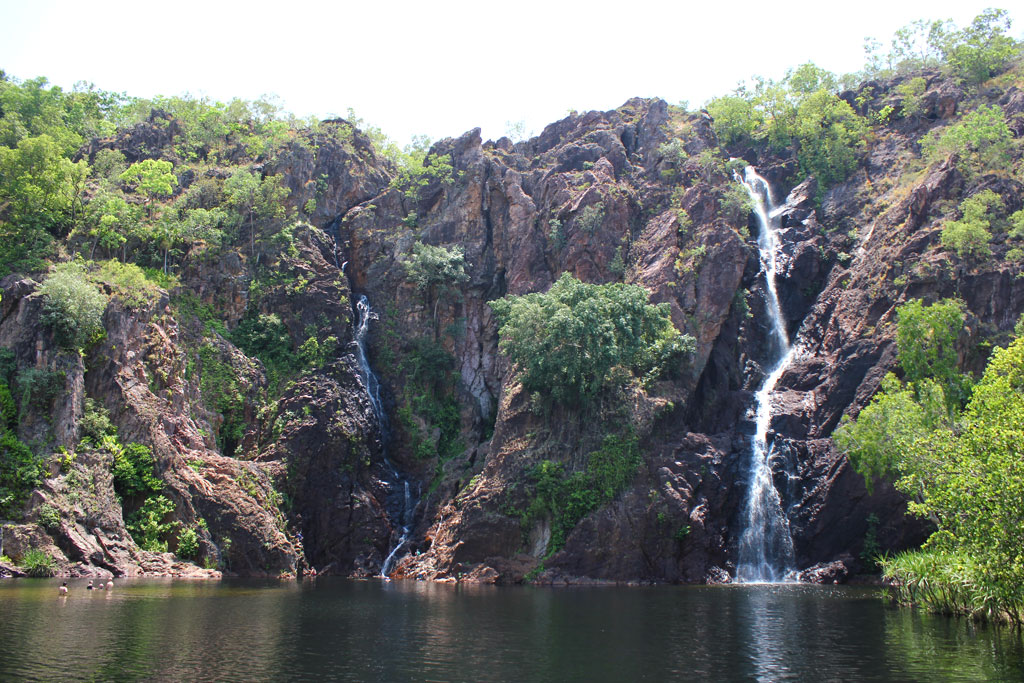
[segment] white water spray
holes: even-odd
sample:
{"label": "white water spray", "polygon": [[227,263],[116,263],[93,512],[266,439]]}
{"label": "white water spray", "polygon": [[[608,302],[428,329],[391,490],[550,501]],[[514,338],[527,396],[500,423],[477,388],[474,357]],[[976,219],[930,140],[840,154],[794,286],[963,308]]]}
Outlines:
{"label": "white water spray", "polygon": [[760,230],[758,241],[762,270],[765,276],[768,294],[768,310],[771,321],[769,357],[771,369],[755,397],[755,433],[753,437],[750,467],[750,482],[745,509],[746,526],[740,538],[736,580],[742,583],[777,582],[787,580],[795,571],[794,550],[787,517],[783,511],[779,494],[774,485],[770,463],[775,447],[766,441],[772,414],[771,395],[778,381],[792,360],[795,350],[789,340],[777,293],[776,274],[779,235],[778,212],[768,182],[748,165],[743,178],[737,177],[745,186],[753,202]]}
{"label": "white water spray", "polygon": [[[412,531],[413,519],[416,503],[412,494],[410,483],[398,470],[385,453],[383,457],[383,461],[391,477],[391,481],[383,482],[388,488],[388,501],[387,508],[390,514],[397,509],[397,514],[393,516],[400,529],[399,538],[390,550],[381,566],[381,577],[386,578],[399,558],[398,553],[408,545]],[[380,429],[382,440],[382,449],[386,450],[388,430],[387,417],[380,398],[380,384],[369,363],[366,347],[370,321],[377,318],[366,296],[361,295],[356,305],[357,318],[355,329],[356,359],[365,388]],[[396,486],[401,486],[401,493],[395,490]]]}

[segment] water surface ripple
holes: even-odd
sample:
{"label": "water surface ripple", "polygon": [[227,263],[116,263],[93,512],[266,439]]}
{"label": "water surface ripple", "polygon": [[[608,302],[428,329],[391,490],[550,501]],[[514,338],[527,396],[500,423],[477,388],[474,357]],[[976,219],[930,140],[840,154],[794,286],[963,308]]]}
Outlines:
{"label": "water surface ripple", "polygon": [[412,582],[351,581],[321,578],[315,583],[233,581],[205,582],[146,580],[123,581],[110,593],[85,591],[85,581],[73,581],[69,598],[57,598],[57,580],[0,580],[0,680],[435,681],[709,681],[754,680],[963,681],[1024,680],[1024,647],[1019,634],[892,607],[877,597],[878,589],[795,585],[751,585],[704,587],[555,588],[458,586]]}

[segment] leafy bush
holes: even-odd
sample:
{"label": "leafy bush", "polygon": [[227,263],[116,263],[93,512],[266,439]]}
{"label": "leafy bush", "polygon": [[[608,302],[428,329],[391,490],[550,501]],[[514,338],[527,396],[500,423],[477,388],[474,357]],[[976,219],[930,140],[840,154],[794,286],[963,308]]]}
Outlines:
{"label": "leafy bush", "polygon": [[191,528],[186,528],[179,534],[176,554],[183,559],[191,559],[195,557],[198,551],[198,536],[196,530]]}
{"label": "leafy bush", "polygon": [[867,129],[862,119],[853,110],[848,103],[829,92],[820,90],[808,96],[799,106],[796,113],[795,134],[798,144],[797,154],[801,171],[815,176],[819,183],[819,197],[828,186],[846,179],[856,167],[858,153],[864,145]]}
{"label": "leafy bush", "polygon": [[961,258],[977,258],[991,255],[989,244],[991,238],[989,214],[990,209],[997,209],[1003,206],[1000,196],[990,190],[986,190],[964,200],[960,205],[962,216],[960,220],[950,221],[942,228],[941,241],[943,247],[956,251]]}
{"label": "leafy bush", "polygon": [[946,299],[927,306],[920,300],[913,300],[897,308],[897,345],[899,353],[899,364],[906,374],[906,380],[912,384],[932,379],[941,386],[950,412],[962,406],[969,392],[970,382],[957,370],[958,357],[956,343],[964,324],[963,302],[953,299]]}
{"label": "leafy bush", "polygon": [[16,381],[20,395],[20,411],[23,413],[32,408],[43,411],[49,409],[54,398],[61,393],[64,388],[67,379],[64,373],[32,367],[19,371]]}
{"label": "leafy bush", "polygon": [[108,149],[100,149],[94,156],[92,166],[92,176],[96,178],[109,179],[118,176],[127,169],[127,163],[125,155],[120,150]]}
{"label": "leafy bush", "polygon": [[271,393],[276,394],[283,382],[301,369],[302,363],[294,350],[291,336],[287,327],[276,314],[262,314],[250,313],[241,320],[230,336],[231,340],[248,355],[259,359],[266,366]]}
{"label": "leafy bush", "polygon": [[683,140],[674,137],[672,140],[662,144],[658,148],[658,152],[665,161],[677,167],[681,167],[685,163],[689,156],[686,150]]}
{"label": "leafy bush", "polygon": [[58,343],[69,349],[81,349],[98,339],[103,332],[102,318],[108,299],[90,282],[84,267],[78,263],[72,262],[58,265],[39,287],[39,293],[44,298],[42,321],[51,327]]}
{"label": "leafy bush", "polygon": [[30,491],[38,486],[47,472],[45,464],[23,443],[10,431],[0,429],[0,517],[18,516],[17,511],[24,501]]}
{"label": "leafy bush", "polygon": [[562,548],[568,535],[580,520],[593,510],[613,500],[634,478],[643,462],[635,433],[629,432],[623,435],[612,434],[605,437],[600,448],[590,453],[584,470],[567,475],[562,464],[546,460],[531,468],[532,489],[528,506],[521,520],[525,527],[544,516],[552,519],[552,533],[548,548],[549,555]]}
{"label": "leafy bush", "polygon": [[[228,335],[227,329],[216,308],[212,305],[203,303],[192,291],[184,290],[178,292],[170,299],[175,311],[175,317],[182,322],[190,321],[194,318],[200,322],[207,334],[217,333],[224,337]],[[255,281],[251,287],[251,295],[258,287]],[[155,271],[160,274],[163,271]]]}
{"label": "leafy bush", "polygon": [[736,143],[751,143],[755,133],[764,121],[763,117],[752,100],[738,96],[723,96],[710,100],[705,107],[714,120],[713,127],[721,145],[727,146]]}
{"label": "leafy bush", "polygon": [[719,212],[729,225],[739,228],[746,228],[753,208],[753,203],[748,192],[739,182],[733,182],[726,185],[722,191],[722,195],[719,204]]}
{"label": "leafy bush", "polygon": [[[1024,507],[1024,464],[1020,457],[1020,445],[1024,440],[1024,337],[1018,337],[1007,348],[995,350],[983,375],[962,412],[942,411],[941,388],[951,373],[944,369],[951,358],[947,343],[931,339],[908,371],[915,378],[912,390],[901,390],[893,378],[857,419],[855,427],[848,424],[836,432],[836,442],[856,462],[879,463],[896,478],[895,487],[912,498],[908,510],[933,521],[937,528],[923,549],[880,562],[891,581],[902,599],[945,612],[1019,623],[1024,619],[1024,543],[1020,531],[1020,512]],[[862,421],[874,422],[883,429],[861,426]],[[936,336],[950,340],[949,331]],[[856,438],[866,432],[870,439]]]}
{"label": "leafy bush", "polygon": [[601,226],[605,215],[605,208],[602,202],[586,206],[576,214],[576,226],[582,231],[586,233],[592,233]]}
{"label": "leafy bush", "polygon": [[922,77],[917,76],[897,86],[896,91],[902,100],[900,105],[902,113],[905,117],[911,117],[921,114],[923,105],[923,96],[926,90],[927,84],[926,80]]}
{"label": "leafy bush", "polygon": [[408,199],[416,199],[421,189],[434,181],[449,185],[453,180],[454,176],[451,156],[447,154],[441,155],[429,153],[430,141],[424,137],[417,137],[402,151],[393,150],[391,154],[392,161],[396,163],[398,172],[391,182],[391,187],[400,189]]}
{"label": "leafy bush", "polygon": [[136,182],[138,190],[150,197],[168,196],[173,193],[173,189],[178,183],[177,179],[173,173],[173,165],[170,161],[151,159],[145,160],[132,164],[129,168],[120,174],[119,179],[124,183]]}
{"label": "leafy bush", "polygon": [[48,531],[54,531],[60,528],[61,522],[60,511],[52,505],[48,504],[42,504],[37,511],[38,521],[41,526]]}
{"label": "leafy bush", "polygon": [[906,72],[924,68],[945,65],[959,79],[973,85],[980,84],[1003,69],[1019,50],[1014,40],[1005,33],[1011,29],[1011,21],[1005,9],[987,9],[974,18],[969,26],[959,29],[949,20],[917,20],[897,30],[891,42],[891,50],[886,54],[879,53],[881,42],[872,40],[867,44],[869,61],[865,72],[872,77],[881,72]]}
{"label": "leafy bush", "polygon": [[15,429],[17,418],[17,406],[6,382],[0,380],[0,432],[6,429]]}
{"label": "leafy bush", "polygon": [[413,246],[409,257],[402,261],[407,280],[415,285],[418,290],[424,294],[426,307],[433,309],[434,333],[437,337],[437,309],[442,297],[457,292],[457,285],[465,282],[470,278],[465,269],[465,257],[461,246],[448,248],[416,242]]}
{"label": "leafy bush", "polygon": [[[454,371],[455,361],[441,343],[428,337],[416,337],[409,342],[408,350],[399,367],[407,382],[405,393],[407,403],[404,410],[400,409],[399,416],[405,428],[412,436],[414,452],[419,459],[427,459],[437,456],[444,459],[460,453],[462,447],[459,408],[455,398],[454,382],[458,374]],[[422,437],[419,429],[411,417],[414,412],[427,423],[427,433],[439,432],[436,443],[431,439]]]}
{"label": "leafy bush", "polygon": [[29,576],[42,578],[54,576],[57,570],[56,562],[53,558],[44,552],[34,548],[30,548],[21,559],[21,566]]}
{"label": "leafy bush", "polygon": [[1015,40],[1005,33],[1011,29],[1012,22],[1006,10],[988,8],[975,17],[970,25],[952,35],[945,49],[945,57],[950,66],[960,79],[970,84],[980,84],[1003,69],[1019,51]]}
{"label": "leafy bush", "polygon": [[97,446],[105,436],[111,436],[116,434],[116,429],[110,421],[109,413],[105,407],[93,399],[88,397],[84,399],[83,414],[79,422],[79,426],[83,440],[87,440]]}
{"label": "leafy bush", "polygon": [[178,523],[174,522],[165,523],[163,520],[175,509],[173,503],[163,495],[149,496],[140,508],[126,518],[126,527],[136,544],[144,550],[155,552],[167,552],[168,544],[166,538]]}
{"label": "leafy bush", "polygon": [[93,279],[107,284],[122,301],[127,308],[137,310],[148,306],[159,295],[156,285],[148,279],[143,270],[134,264],[128,263],[122,263],[116,260],[110,260],[103,263],[97,272],[93,275]]}
{"label": "leafy bush", "polygon": [[508,297],[490,303],[499,322],[500,347],[518,365],[525,390],[549,394],[555,401],[571,404],[583,404],[596,396],[604,389],[634,378],[646,381],[655,378],[671,367],[680,355],[692,352],[694,345],[692,337],[681,335],[672,325],[667,304],[649,305],[647,292],[640,287],[622,284],[595,285],[582,283],[566,272],[547,292]]}
{"label": "leafy bush", "polygon": [[1002,108],[992,105],[983,105],[962,117],[957,123],[932,131],[920,140],[922,153],[929,163],[940,161],[951,155],[956,155],[958,168],[967,176],[972,177],[987,170],[1002,168],[1009,164],[1013,135],[1007,124]]}
{"label": "leafy bush", "polygon": [[227,456],[232,456],[237,445],[243,439],[245,428],[244,413],[245,401],[238,375],[230,365],[222,360],[216,348],[210,344],[205,344],[199,348],[200,368],[200,388],[204,402],[208,408],[221,414],[223,421],[217,433],[217,441],[222,453]]}
{"label": "leafy bush", "polygon": [[846,416],[832,436],[839,451],[846,454],[854,470],[864,477],[867,490],[871,492],[876,478],[891,478],[903,470],[905,457],[912,445],[935,429],[948,423],[948,414],[945,408],[945,398],[940,386],[931,380],[925,380],[915,388],[904,388],[896,376],[890,373],[883,380],[880,390],[854,421]]}
{"label": "leafy bush", "polygon": [[112,471],[115,490],[123,499],[149,495],[162,490],[162,483],[155,475],[155,458],[148,447],[137,443],[133,443],[121,446],[114,437],[105,437],[102,441],[102,446],[113,452],[114,460]]}
{"label": "leafy bush", "polygon": [[548,239],[555,250],[561,250],[565,244],[565,236],[563,231],[562,222],[558,218],[552,217],[548,221]]}
{"label": "leafy bush", "polygon": [[59,234],[62,226],[67,224],[73,211],[80,205],[85,179],[88,173],[88,164],[84,160],[74,163],[63,155],[59,142],[48,133],[31,137],[24,137],[11,147],[0,146],[0,205],[5,206],[5,217],[13,225],[30,232],[36,229],[46,230],[55,235]]}

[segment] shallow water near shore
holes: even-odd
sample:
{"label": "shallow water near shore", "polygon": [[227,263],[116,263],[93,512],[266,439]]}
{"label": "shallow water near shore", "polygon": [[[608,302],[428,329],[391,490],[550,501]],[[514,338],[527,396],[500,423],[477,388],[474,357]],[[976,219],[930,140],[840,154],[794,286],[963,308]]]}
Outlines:
{"label": "shallow water near shore", "polygon": [[353,581],[324,577],[313,582],[230,580],[219,581],[119,580],[113,591],[86,591],[86,580],[69,581],[70,596],[58,597],[59,580],[0,580],[0,680],[198,680],[487,681],[842,680],[921,681],[1024,680],[1024,644],[1019,633],[891,607],[875,588],[787,585],[564,588],[468,586],[414,582]]}

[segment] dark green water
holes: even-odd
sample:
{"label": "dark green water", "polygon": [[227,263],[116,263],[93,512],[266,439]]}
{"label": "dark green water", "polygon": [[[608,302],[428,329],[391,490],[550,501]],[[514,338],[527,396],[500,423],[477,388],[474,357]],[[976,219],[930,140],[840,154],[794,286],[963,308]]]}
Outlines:
{"label": "dark green water", "polygon": [[85,591],[85,581],[74,581],[68,598],[58,598],[55,580],[0,580],[0,680],[94,680],[593,681],[739,680],[866,681],[1024,680],[1024,645],[1019,634],[893,608],[877,597],[877,589],[782,586],[594,588],[504,588],[373,581],[359,582],[320,578],[316,583],[229,581],[221,582],[121,581],[112,593]]}

